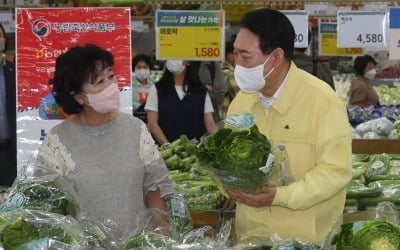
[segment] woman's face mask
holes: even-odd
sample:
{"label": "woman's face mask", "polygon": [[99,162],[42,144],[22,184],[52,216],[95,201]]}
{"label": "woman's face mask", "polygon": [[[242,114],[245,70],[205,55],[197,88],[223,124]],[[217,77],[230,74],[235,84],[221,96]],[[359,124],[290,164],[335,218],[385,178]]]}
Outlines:
{"label": "woman's face mask", "polygon": [[141,68],[143,69],[139,69],[135,70],[135,75],[137,79],[141,81],[149,78],[150,76],[150,70],[145,68]]}
{"label": "woman's face mask", "polygon": [[364,77],[365,77],[370,80],[373,80],[375,78],[377,71],[376,73],[376,69],[372,69],[364,73]]}
{"label": "woman's face mask", "polygon": [[119,90],[118,85],[117,83],[112,83],[104,89],[98,93],[93,94],[87,93],[85,93],[86,96],[88,100],[88,105],[92,107],[96,112],[102,113],[115,112],[119,110],[120,102]]}
{"label": "woman's face mask", "polygon": [[166,66],[169,71],[174,74],[178,74],[182,73],[185,69],[186,68],[183,64],[183,61],[181,60],[167,60]]}
{"label": "woman's face mask", "polygon": [[252,93],[253,93],[260,90],[264,87],[266,82],[265,78],[267,77],[274,71],[275,67],[273,67],[265,76],[264,73],[264,66],[270,58],[271,54],[270,54],[265,61],[261,64],[257,66],[251,68],[247,68],[242,66],[238,64],[236,64],[234,72],[234,76],[237,83],[240,89],[245,92]]}

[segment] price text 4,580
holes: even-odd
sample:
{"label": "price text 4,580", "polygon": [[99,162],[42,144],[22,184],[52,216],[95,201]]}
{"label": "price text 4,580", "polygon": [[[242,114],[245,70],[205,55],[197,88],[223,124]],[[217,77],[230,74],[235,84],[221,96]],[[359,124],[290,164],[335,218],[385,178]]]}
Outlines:
{"label": "price text 4,580", "polygon": [[195,48],[195,56],[198,57],[219,57],[220,55],[220,49],[218,48]]}
{"label": "price text 4,580", "polygon": [[363,44],[368,43],[379,43],[383,42],[383,35],[381,34],[359,34],[356,39],[358,41]]}

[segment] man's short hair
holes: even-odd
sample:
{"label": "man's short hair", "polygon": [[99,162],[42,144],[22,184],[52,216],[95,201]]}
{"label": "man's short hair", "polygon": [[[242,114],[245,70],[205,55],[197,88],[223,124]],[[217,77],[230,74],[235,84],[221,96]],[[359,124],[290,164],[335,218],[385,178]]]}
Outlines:
{"label": "man's short hair", "polygon": [[242,20],[241,25],[242,27],[247,29],[259,37],[259,44],[260,48],[263,53],[267,54],[271,53],[274,49],[279,48],[283,49],[286,60],[291,60],[293,56],[295,36],[295,32],[293,26],[288,18],[284,14],[279,11],[270,9],[262,8],[264,9],[258,9],[247,13]]}

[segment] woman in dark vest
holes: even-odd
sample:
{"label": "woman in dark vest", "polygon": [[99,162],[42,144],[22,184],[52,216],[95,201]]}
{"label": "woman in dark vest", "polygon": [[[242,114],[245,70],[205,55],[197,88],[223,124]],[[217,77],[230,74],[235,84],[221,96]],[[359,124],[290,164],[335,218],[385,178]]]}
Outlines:
{"label": "woman in dark vest", "polygon": [[180,60],[168,60],[166,64],[166,68],[161,78],[156,84],[151,87],[145,108],[148,118],[148,126],[151,133],[156,140],[160,145],[165,145],[180,137],[182,135],[186,135],[189,139],[196,138],[198,139],[207,132],[212,133],[217,129],[213,117],[213,109],[210,97],[204,85],[200,80],[198,74],[198,64]]}

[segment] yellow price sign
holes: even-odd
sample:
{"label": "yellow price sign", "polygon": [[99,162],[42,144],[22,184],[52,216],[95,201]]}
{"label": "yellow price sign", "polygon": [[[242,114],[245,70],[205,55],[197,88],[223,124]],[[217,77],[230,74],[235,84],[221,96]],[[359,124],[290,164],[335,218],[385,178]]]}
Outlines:
{"label": "yellow price sign", "polygon": [[364,52],[363,48],[341,48],[337,47],[337,24],[335,23],[322,23],[322,21],[319,25],[319,55],[332,56],[349,56],[362,55]]}
{"label": "yellow price sign", "polygon": [[157,59],[174,59],[197,60],[223,60],[224,52],[224,11],[158,11],[156,15],[156,53]]}

